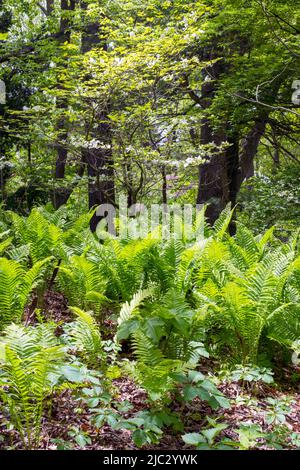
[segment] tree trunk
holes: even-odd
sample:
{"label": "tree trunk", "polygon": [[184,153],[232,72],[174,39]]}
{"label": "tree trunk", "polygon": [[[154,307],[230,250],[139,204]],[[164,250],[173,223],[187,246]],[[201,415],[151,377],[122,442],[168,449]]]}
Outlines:
{"label": "tree trunk", "polygon": [[[213,143],[218,145],[227,140],[231,145],[221,154],[206,158],[207,162],[200,166],[197,204],[209,204],[206,214],[209,222],[213,224],[229,201],[235,206],[238,193],[244,180],[254,175],[254,159],[257,153],[260,141],[265,132],[270,110],[269,105],[274,105],[282,82],[287,78],[289,73],[288,69],[273,80],[271,85],[265,89],[260,101],[268,106],[260,105],[257,111],[257,116],[251,129],[239,146],[239,138],[235,130],[228,132],[229,124],[223,122],[225,131],[222,136],[222,130],[215,131],[208,117],[208,110],[212,103],[216,92],[216,83],[230,66],[219,60],[207,69],[208,75],[215,80],[204,81],[200,97],[190,89],[188,82],[186,82],[188,92],[192,100],[201,105],[202,109],[207,112],[206,117],[202,120],[201,135],[201,144]],[[216,57],[217,48],[213,47],[211,53],[212,57]],[[245,53],[244,46],[241,42],[241,49],[238,53]],[[234,231],[234,226],[229,230]],[[202,59],[208,59],[204,55]]]}
{"label": "tree trunk", "polygon": [[128,207],[130,207],[134,204],[136,203],[135,198],[133,180],[132,164],[130,155],[128,153],[126,161],[124,163],[123,167],[124,183],[126,188],[127,194],[127,203]]}
{"label": "tree trunk", "polygon": [[[230,145],[227,149],[226,154],[227,176],[228,180],[229,200],[232,208],[236,208],[237,197],[239,190],[240,171],[239,164],[239,136],[237,132],[232,132],[228,137],[228,142]],[[234,235],[236,232],[236,227],[235,218],[233,217],[229,227],[229,231],[230,235]]]}
{"label": "tree trunk", "polygon": [[47,15],[51,15],[51,14],[53,10],[54,4],[54,0],[47,0],[46,5],[46,7]]}
{"label": "tree trunk", "polygon": [[[97,142],[91,146],[83,149],[83,162],[86,164],[89,178],[88,190],[89,200],[89,208],[94,208],[103,204],[115,204],[115,198],[114,175],[113,162],[112,141],[111,126],[108,118],[109,110],[109,102],[106,107],[100,110],[96,110],[94,119],[96,124],[91,126],[89,132],[88,139]],[[82,38],[82,52],[85,53],[100,45],[99,32],[100,34],[100,26],[98,22],[93,22],[85,26]],[[95,213],[92,218],[90,224],[91,231],[95,232],[98,224],[102,218]],[[86,4],[82,3],[82,9],[86,10]],[[102,47],[107,48],[106,43]]]}
{"label": "tree trunk", "polygon": [[[68,154],[67,142],[68,136],[68,120],[66,116],[66,113],[68,109],[68,99],[63,95],[64,86],[58,83],[57,89],[63,94],[58,96],[57,101],[57,108],[60,114],[57,124],[57,156],[55,168],[55,181],[64,180],[66,165]],[[70,42],[71,35],[70,26],[70,20],[64,16],[65,12],[72,11],[75,9],[75,0],[61,0],[61,7],[60,34],[59,44],[60,46],[67,42]],[[53,206],[57,209],[67,202],[70,196],[72,190],[63,186],[54,188],[53,201]],[[51,3],[53,9],[53,2],[51,2],[47,2],[47,10],[51,7]]]}
{"label": "tree trunk", "polygon": [[[200,165],[199,172],[197,204],[208,204],[206,215],[209,223],[213,224],[216,220],[221,212],[229,201],[229,193],[227,169],[227,151],[222,151],[206,157],[206,163]],[[209,110],[216,91],[216,81],[224,70],[224,65],[220,60],[208,68],[204,73],[208,73],[210,80],[205,80],[202,86],[201,99],[201,105],[204,110]],[[201,129],[201,145],[214,144],[219,147],[226,140],[226,136],[223,129],[214,129],[207,114],[202,120]]]}
{"label": "tree trunk", "polygon": [[274,151],[273,158],[274,168],[276,172],[280,167],[280,143],[279,143],[277,138],[275,126],[271,125],[272,136],[273,142]]}
{"label": "tree trunk", "polygon": [[[103,204],[115,204],[114,193],[114,172],[112,164],[112,153],[110,124],[104,122],[104,117],[98,116],[98,119],[101,121],[97,127],[97,134],[98,140],[101,136],[101,142],[99,139],[99,148],[88,148],[83,150],[83,159],[87,166],[89,181],[88,186],[89,208],[93,208]],[[91,220],[90,225],[92,231],[95,232],[98,224],[102,218],[95,213]]]}
{"label": "tree trunk", "polygon": [[244,180],[248,179],[254,175],[254,159],[256,155],[260,141],[265,132],[267,123],[268,113],[264,113],[261,117],[256,120],[253,126],[246,136],[243,140],[241,145],[239,162],[240,160],[240,176],[239,180],[238,189],[239,190]]}
{"label": "tree trunk", "polygon": [[168,202],[167,189],[167,181],[166,168],[164,165],[162,168],[162,201],[165,206]]}
{"label": "tree trunk", "polygon": [[[198,204],[209,204],[207,210],[206,215],[209,223],[212,225],[229,202],[233,208],[236,204],[238,194],[243,181],[254,175],[254,159],[256,155],[261,138],[264,134],[266,127],[267,119],[267,115],[265,115],[257,120],[242,142],[240,148],[239,141],[239,136],[235,133],[230,133],[227,137],[229,146],[225,151],[218,155],[209,158],[207,163],[200,166],[199,175]],[[206,138],[205,143],[211,142],[218,143],[218,141],[211,131],[210,125],[205,123],[202,127],[202,135]],[[235,234],[235,225],[233,221],[229,229],[231,234]]]}
{"label": "tree trunk", "polygon": [[[0,130],[0,156],[1,160],[0,163],[0,184],[1,202],[4,203],[5,201],[5,185],[7,181],[11,175],[11,166],[7,165],[8,153],[8,149],[10,148],[11,144],[8,139],[9,135],[5,129],[3,125],[1,125]],[[0,18],[0,33],[7,33],[10,27],[12,18],[12,14],[8,12],[2,14]],[[5,105],[0,102],[0,118],[4,119],[5,113]],[[0,0],[0,12],[3,8],[3,0]]]}

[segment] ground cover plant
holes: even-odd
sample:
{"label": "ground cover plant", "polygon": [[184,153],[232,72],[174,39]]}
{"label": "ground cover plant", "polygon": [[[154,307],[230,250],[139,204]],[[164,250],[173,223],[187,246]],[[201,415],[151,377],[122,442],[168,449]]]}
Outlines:
{"label": "ground cover plant", "polygon": [[0,0],[0,450],[261,450],[300,449],[300,281],[299,206],[300,68],[299,53],[300,11],[296,1],[287,0]]}
{"label": "ground cover plant", "polygon": [[[63,231],[49,217],[46,209],[36,209],[27,217],[18,219],[19,231],[15,231],[16,215],[6,213],[6,228],[2,238],[10,243],[5,256],[0,259],[3,293],[0,297],[1,323],[0,364],[2,448],[98,449],[106,448],[107,438],[113,448],[167,448],[208,449],[297,448],[299,439],[297,420],[299,405],[296,389],[299,375],[298,368],[300,296],[299,288],[300,260],[297,234],[284,243],[275,238],[273,229],[255,236],[240,223],[234,237],[227,234],[233,211],[227,208],[212,228],[206,225],[203,239],[186,241],[174,239],[166,240],[157,231],[142,239],[117,240],[109,237],[105,242],[98,240],[86,226],[74,239],[69,233],[79,221],[72,220]],[[24,239],[29,223],[34,229],[34,221],[46,234],[50,231],[61,234],[40,252],[36,262],[36,237],[28,242],[24,253]],[[285,380],[277,370],[281,367],[289,377],[290,390],[286,389]],[[60,301],[53,305],[47,300],[57,292]],[[68,418],[68,425],[60,426]]]}

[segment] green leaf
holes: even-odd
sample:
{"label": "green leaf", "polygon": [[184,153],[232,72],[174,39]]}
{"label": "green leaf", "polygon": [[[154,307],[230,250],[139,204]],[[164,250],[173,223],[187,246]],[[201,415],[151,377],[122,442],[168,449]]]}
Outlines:
{"label": "green leaf", "polygon": [[[192,385],[186,385],[183,389],[183,396],[185,401],[192,401],[195,397],[199,396],[199,388],[196,387]],[[204,399],[206,399],[205,397]],[[209,395],[208,396],[209,398]]]}
{"label": "green leaf", "polygon": [[131,319],[122,323],[119,328],[117,333],[117,337],[118,341],[120,341],[128,339],[139,327],[139,321],[135,319]]}
{"label": "green leaf", "polygon": [[222,431],[228,427],[228,425],[222,424],[217,424],[212,428],[210,429],[206,429],[202,431],[202,435],[206,438],[209,444],[213,444],[213,443],[215,439]]}
{"label": "green leaf", "polygon": [[91,444],[91,439],[88,437],[82,434],[77,434],[75,438],[76,443],[82,448],[83,448],[87,445]]}
{"label": "green leaf", "polygon": [[62,373],[68,381],[76,383],[83,383],[85,378],[85,376],[80,367],[76,366],[68,365],[61,367],[61,371]]}
{"label": "green leaf", "polygon": [[132,435],[132,438],[137,447],[141,447],[148,443],[148,439],[147,434],[145,431],[139,429],[135,431],[134,431]]}
{"label": "green leaf", "polygon": [[205,442],[205,441],[202,435],[198,433],[190,433],[182,436],[183,441],[187,444],[189,445],[193,445],[197,446],[200,443]]}

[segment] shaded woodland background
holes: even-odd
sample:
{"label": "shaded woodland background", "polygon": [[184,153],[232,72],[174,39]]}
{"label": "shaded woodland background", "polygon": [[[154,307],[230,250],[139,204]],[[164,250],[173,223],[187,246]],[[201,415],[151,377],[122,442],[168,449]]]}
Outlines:
{"label": "shaded woodland background", "polygon": [[[1,194],[3,207],[26,213],[35,205],[51,202],[56,209],[69,201],[70,206],[93,207],[102,203],[116,203],[120,193],[127,195],[129,205],[139,202],[169,202],[175,199],[184,202],[209,204],[207,215],[212,224],[229,202],[243,211],[252,225],[280,223],[281,227],[293,225],[292,219],[298,216],[299,150],[299,105],[292,103],[292,83],[299,78],[299,12],[295,2],[289,1],[157,1],[82,1],[68,0],[40,2],[34,1],[14,2],[2,0],[0,21],[1,47],[1,77],[7,88],[7,103],[1,106]],[[95,217],[91,224],[94,231],[97,221]]]}

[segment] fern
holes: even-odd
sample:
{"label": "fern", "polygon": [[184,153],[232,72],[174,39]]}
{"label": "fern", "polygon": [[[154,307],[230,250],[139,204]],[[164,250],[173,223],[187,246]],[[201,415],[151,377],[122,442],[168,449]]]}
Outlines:
{"label": "fern", "polygon": [[229,204],[228,204],[219,217],[215,223],[213,229],[213,236],[218,239],[222,240],[228,229],[230,222],[231,222],[234,211],[234,209],[231,209],[231,205]]}
{"label": "fern", "polygon": [[104,293],[106,290],[106,281],[101,273],[98,265],[87,259],[83,256],[72,256],[68,262],[63,263],[59,270],[57,281],[57,286],[66,296],[71,304],[76,305],[84,309],[90,309],[99,314],[101,306],[108,300]]}
{"label": "fern", "polygon": [[55,250],[61,240],[62,234],[62,230],[51,223],[46,219],[44,217],[39,209],[33,209],[27,219],[23,218],[17,214],[11,213],[15,236],[18,242],[22,245],[29,245],[30,249],[30,256],[33,263],[35,263],[55,254]]}
{"label": "fern", "polygon": [[141,331],[136,331],[133,335],[132,342],[134,354],[139,362],[149,366],[153,366],[154,367],[158,365],[162,362],[164,358],[162,353],[145,334]]}
{"label": "fern", "polygon": [[103,361],[104,355],[102,341],[99,328],[93,316],[88,312],[86,312],[76,307],[70,307],[70,309],[77,317],[77,321],[71,324],[67,329],[67,337],[69,344],[77,349],[84,359],[87,364],[95,367],[99,365],[99,361]]}
{"label": "fern", "polygon": [[[265,238],[264,243],[259,244],[246,229],[242,228],[241,234],[234,239],[224,239],[222,243],[228,243],[233,262],[229,259],[214,259],[214,263],[220,274],[224,265],[224,275],[221,277],[215,273],[214,269],[210,264],[210,259],[203,257],[203,265],[200,270],[201,276],[198,283],[199,291],[196,297],[199,307],[205,310],[205,322],[209,330],[214,331],[214,341],[216,334],[216,327],[219,332],[219,340],[231,349],[237,360],[241,359],[245,362],[256,363],[261,340],[265,331],[280,343],[280,333],[282,337],[282,344],[286,344],[290,336],[290,342],[294,341],[299,333],[296,320],[295,311],[285,307],[287,297],[292,295],[294,299],[299,299],[298,290],[290,285],[299,270],[299,263],[298,258],[294,259],[295,254],[292,249],[287,250],[280,248],[274,252],[269,252],[263,248],[270,236],[270,232]],[[235,266],[242,265],[243,269],[239,271]],[[291,320],[289,329],[287,328],[289,315]]]}
{"label": "fern", "polygon": [[287,304],[283,304],[268,316],[268,337],[288,347],[292,347],[292,344],[296,341],[300,339],[300,303],[295,304],[291,303]]}
{"label": "fern", "polygon": [[146,294],[142,292],[137,293],[134,297],[131,303],[127,303],[123,306],[119,319],[119,328],[117,337],[123,339],[130,337],[132,346],[133,352],[137,360],[137,369],[152,367],[160,369],[160,373],[163,373],[163,364],[167,365],[167,370],[180,364],[188,364],[194,368],[198,363],[201,355],[207,355],[201,341],[203,338],[203,332],[202,323],[198,317],[197,312],[193,311],[186,302],[184,294],[173,289],[171,289],[160,299],[159,303],[150,304],[143,310],[137,310],[137,306]]}
{"label": "fern", "polygon": [[[40,436],[42,416],[45,398],[54,391],[51,375],[57,368],[59,363],[62,363],[64,356],[63,348],[58,345],[54,334],[36,329],[32,329],[11,325],[6,331],[2,341],[1,349],[4,353],[0,358],[0,364],[2,371],[0,378],[0,393],[3,401],[8,405],[10,412],[10,417],[19,433],[26,449],[38,448]],[[42,335],[43,341],[38,342]]]}
{"label": "fern", "polygon": [[118,324],[119,326],[124,322],[128,320],[134,313],[145,299],[153,294],[153,289],[147,289],[143,291],[138,291],[133,297],[130,302],[125,302],[122,307],[119,316],[118,320]]}
{"label": "fern", "polygon": [[47,265],[51,259],[49,258],[36,263],[30,270],[26,271],[21,264],[15,261],[4,258],[0,258],[0,328],[14,321],[17,322],[21,321],[24,309],[29,299],[32,292],[42,280],[42,276]]}
{"label": "fern", "polygon": [[11,237],[1,242],[0,243],[0,256],[9,248],[12,243],[13,238]]}

